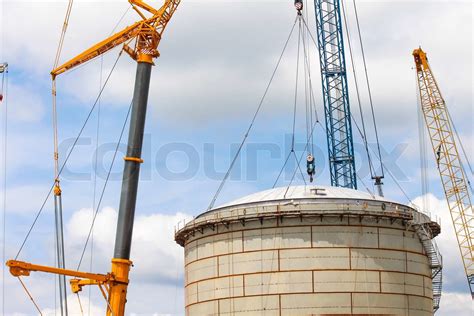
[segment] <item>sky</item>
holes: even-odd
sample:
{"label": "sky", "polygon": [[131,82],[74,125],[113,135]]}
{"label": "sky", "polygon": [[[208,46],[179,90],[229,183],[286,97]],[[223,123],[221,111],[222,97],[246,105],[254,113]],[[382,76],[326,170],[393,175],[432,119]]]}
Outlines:
{"label": "sky", "polygon": [[[296,16],[292,1],[184,0],[165,32],[159,48],[161,54],[152,73],[137,210],[132,252],[134,264],[127,311],[132,315],[179,315],[183,313],[183,250],[173,242],[174,226],[206,210],[237,149],[268,83]],[[472,315],[472,306],[447,207],[431,151],[426,149],[428,191],[424,197],[421,187],[420,150],[415,74],[411,52],[420,45],[425,50],[468,155],[473,157],[473,77],[473,29],[474,3],[470,1],[373,1],[357,0],[360,24],[384,162],[387,167],[384,188],[386,197],[404,203],[414,203],[442,223],[442,234],[436,239],[444,258],[444,288],[439,315]],[[8,121],[7,156],[6,190],[5,257],[15,256],[51,184],[53,177],[53,146],[51,120],[51,70],[68,1],[24,1],[0,0],[0,60],[9,62],[8,99],[1,104],[1,122]],[[76,268],[88,233],[94,207],[99,199],[133,92],[135,63],[124,54],[120,58],[88,123],[62,175],[67,267]],[[245,147],[216,203],[221,204],[242,196],[272,187],[283,165],[291,146],[295,84],[297,41],[293,34]],[[116,49],[58,78],[59,159],[65,158],[119,53]],[[66,61],[97,42],[139,19],[126,1],[111,0],[97,1],[75,0],[60,61]],[[113,248],[125,144],[122,143],[101,203],[93,235],[93,251],[88,247],[81,267],[86,270],[107,271]],[[50,265],[55,264],[53,203],[49,200],[18,259]],[[5,271],[3,293],[5,315],[32,315],[36,312],[18,282]],[[57,306],[54,277],[36,273],[25,281],[45,314],[54,314]],[[345,2],[358,82],[361,87],[363,114],[369,117],[370,111],[351,0]],[[324,129],[317,127],[315,131],[316,184],[330,185]],[[357,172],[360,177],[359,190],[373,190],[361,138],[354,130]],[[309,43],[311,72],[318,116],[324,125],[317,48]],[[296,150],[300,155],[305,143],[305,109],[300,92],[295,127]],[[81,300],[86,311],[95,316],[104,309],[96,289],[82,293]],[[349,90],[354,119],[359,117],[352,71],[350,67]],[[289,185],[295,165],[291,159],[277,185]],[[314,10],[310,2],[304,7],[308,12],[308,23],[314,34]],[[368,119],[369,143],[375,145],[372,125]],[[77,298],[70,297],[71,310],[78,312]],[[297,176],[294,184],[302,184],[303,180]]]}

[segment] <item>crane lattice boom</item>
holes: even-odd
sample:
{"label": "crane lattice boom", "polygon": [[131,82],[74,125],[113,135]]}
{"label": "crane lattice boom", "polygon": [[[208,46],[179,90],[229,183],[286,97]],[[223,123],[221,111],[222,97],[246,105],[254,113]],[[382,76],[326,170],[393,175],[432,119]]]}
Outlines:
{"label": "crane lattice boom", "polygon": [[439,172],[453,223],[466,274],[468,279],[471,294],[474,299],[474,219],[473,208],[467,183],[462,166],[462,164],[455,140],[447,107],[439,88],[430,68],[426,54],[421,48],[414,50],[413,55],[415,60],[417,75],[419,92],[422,110],[437,163]]}
{"label": "crane lattice boom", "polygon": [[315,7],[319,54],[321,68],[322,86],[327,134],[328,151],[331,179],[331,185],[341,187],[357,189],[352,131],[347,78],[346,72],[340,4],[340,0],[315,0]]}

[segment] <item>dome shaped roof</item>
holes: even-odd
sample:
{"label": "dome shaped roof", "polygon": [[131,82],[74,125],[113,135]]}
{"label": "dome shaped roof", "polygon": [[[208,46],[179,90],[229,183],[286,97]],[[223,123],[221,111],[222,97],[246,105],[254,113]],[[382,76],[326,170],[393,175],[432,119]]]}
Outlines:
{"label": "dome shaped roof", "polygon": [[365,200],[400,204],[400,203],[386,199],[383,197],[373,195],[367,192],[347,188],[315,185],[301,185],[299,186],[279,187],[259,192],[245,196],[231,202],[219,206],[212,209],[211,212],[217,210],[234,206],[254,204],[263,204],[272,203],[270,204],[299,200],[305,200],[310,203],[325,200]]}

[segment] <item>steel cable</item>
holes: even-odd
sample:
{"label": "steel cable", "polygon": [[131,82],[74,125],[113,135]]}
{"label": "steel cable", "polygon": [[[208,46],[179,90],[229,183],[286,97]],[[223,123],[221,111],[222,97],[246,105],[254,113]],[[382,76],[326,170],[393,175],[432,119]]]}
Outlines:
{"label": "steel cable", "polygon": [[[361,135],[362,140],[364,144],[365,149],[368,161],[369,169],[372,178],[376,177],[375,176],[375,172],[369,150],[365,121],[363,111],[358,80],[357,75],[353,54],[350,32],[349,33],[348,21],[346,12],[344,2],[341,2],[342,9],[346,35],[349,50],[349,54],[352,68],[357,99],[362,127],[362,131],[361,131],[354,117],[353,120]],[[352,112],[350,117],[353,117]]]}
{"label": "steel cable", "polygon": [[207,209],[208,210],[212,209],[224,185],[227,180],[234,165],[244,145],[245,144],[251,130],[260,111],[267,94],[272,83],[275,75],[278,69],[287,46],[295,27],[297,21],[297,17],[292,26],[291,30],[275,67],[261,99],[253,116],[250,124],[234,157],[226,173],[210,203]]}
{"label": "steel cable", "polygon": [[125,131],[130,114],[132,106],[132,102],[131,102],[123,125],[121,131],[119,138],[117,142],[113,157],[102,189],[95,211],[94,215],[89,231],[85,244],[83,248],[79,262],[77,268],[78,271],[80,267],[91,235],[94,227],[96,218],[101,205],[110,176],[113,167],[118,151],[122,139]]}
{"label": "steel cable", "polygon": [[[71,148],[59,170],[58,175],[60,175],[64,169],[72,153],[76,146],[78,141],[82,134],[86,126],[92,115],[100,97],[102,94],[113,72],[121,56],[123,51],[120,51],[117,58],[114,63],[112,68],[107,77],[101,90],[98,95],[85,120],[80,130],[73,143]],[[43,210],[52,192],[56,182],[53,182],[46,197],[43,202],[39,210],[36,214],[34,220],[29,229],[15,257],[15,261],[18,258],[26,243]]]}
{"label": "steel cable", "polygon": [[[474,176],[473,168],[472,167],[469,158],[466,153],[464,146],[459,135],[456,127],[453,121],[450,113],[446,107],[446,113],[447,111],[449,121],[452,127],[453,127],[454,133],[457,139],[459,144],[465,160],[471,173],[471,177]],[[465,169],[463,161],[459,159],[464,174],[467,179],[466,180],[471,192],[471,194],[474,194],[473,188],[472,188],[471,184],[470,177],[468,177],[466,172]]]}
{"label": "steel cable", "polygon": [[[299,71],[300,45],[303,44],[304,69],[305,83],[305,94],[306,116],[306,149],[309,153],[311,142],[311,152],[314,152],[314,147],[313,134],[310,132],[313,125],[313,120],[312,116],[313,106],[311,97],[312,93],[312,87],[309,63],[306,48],[306,43],[305,39],[308,35],[303,32],[305,29],[301,27],[301,23],[304,18],[299,15],[299,32],[297,49],[295,90],[294,101],[293,117],[292,140],[291,150],[290,150],[286,159],[273,185],[273,189],[276,186],[282,174],[284,169],[289,161],[290,155],[291,157],[292,153],[305,185],[308,185],[300,166],[300,161],[297,157],[295,151],[295,133],[296,115],[297,103],[298,87]],[[308,97],[308,90],[310,91],[309,98]]]}
{"label": "steel cable", "polygon": [[[4,109],[3,132],[3,188],[2,211],[2,259],[4,263],[6,260],[6,220],[7,198],[7,170],[8,148],[8,112],[9,108],[8,101],[8,70],[4,70],[2,77],[2,95],[4,91],[5,97]],[[3,316],[5,313],[5,266],[3,263],[2,268],[2,310]]]}
{"label": "steel cable", "polygon": [[380,146],[378,131],[373,103],[372,99],[372,95],[370,85],[369,78],[366,61],[364,48],[362,38],[359,20],[356,2],[356,0],[353,0],[353,4],[355,15],[361,50],[364,68],[369,99],[371,110],[372,118],[377,146],[378,157],[379,159],[381,171],[381,177],[384,178],[384,166],[382,160]]}

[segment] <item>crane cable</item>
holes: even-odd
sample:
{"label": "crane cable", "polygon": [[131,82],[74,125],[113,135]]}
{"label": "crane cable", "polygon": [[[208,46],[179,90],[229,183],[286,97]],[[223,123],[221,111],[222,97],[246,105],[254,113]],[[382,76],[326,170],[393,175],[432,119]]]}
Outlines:
{"label": "crane cable", "polygon": [[[430,209],[430,204],[427,195],[429,191],[429,183],[427,175],[428,166],[427,165],[427,157],[426,138],[424,126],[426,124],[424,123],[423,110],[421,104],[421,98],[419,89],[415,85],[416,89],[417,109],[417,117],[419,140],[419,148],[420,164],[421,186],[422,206],[420,209],[428,213]],[[415,77],[417,80],[417,75],[415,71]]]}
{"label": "crane cable", "polygon": [[361,32],[358,13],[356,2],[356,0],[353,0],[353,4],[358,34],[362,57],[367,87],[372,118],[377,147],[378,158],[379,160],[381,172],[381,178],[385,177],[384,176],[384,166],[383,161],[381,156],[381,152],[378,131],[373,102],[367,66],[364,47]]}
{"label": "crane cable", "polygon": [[[58,126],[57,105],[57,101],[56,97],[57,93],[56,82],[56,76],[52,76],[51,90],[52,98],[52,117],[53,139],[53,149],[54,171],[54,179],[55,183],[53,191],[55,196],[55,203],[56,238],[58,242],[61,235],[61,243],[56,245],[58,254],[57,261],[58,267],[64,267],[65,263],[64,243],[62,235],[63,233],[62,219],[58,222],[58,213],[60,219],[62,216],[62,207],[59,203],[59,210],[56,201],[56,197],[61,195],[59,175],[59,169],[58,134]],[[52,69],[56,69],[59,63],[69,22],[70,15],[72,10],[73,0],[69,0],[64,20],[58,45],[54,62]],[[67,316],[67,299],[64,291],[64,302],[63,299],[63,292],[60,290],[60,299],[61,314],[63,314],[63,306],[65,309],[65,313]],[[62,285],[65,280],[65,276],[58,276],[57,275],[60,289],[61,289]]]}
{"label": "crane cable", "polygon": [[97,205],[94,211],[94,215],[92,221],[82,252],[80,258],[77,268],[79,270],[83,260],[85,253],[87,249],[88,243],[92,234],[98,212],[100,208],[110,177],[119,148],[125,131],[130,114],[132,106],[132,102],[131,102],[123,124],[121,130],[119,138],[116,144],[115,150],[109,168],[104,184],[101,191],[101,194],[97,203]]}
{"label": "crane cable", "polygon": [[[406,192],[401,186],[397,179],[396,178],[393,174],[383,162],[383,160],[381,160],[381,165],[385,171],[386,170],[387,170],[389,175],[393,181],[394,181],[401,192],[404,195],[408,202],[412,203],[412,201]],[[316,47],[318,47],[318,44],[305,21],[303,19],[304,24],[307,29],[310,36],[311,40]],[[352,118],[360,134],[362,135],[362,130],[358,127],[357,122],[357,120],[356,122],[352,116]],[[369,193],[373,195],[367,187],[365,186]],[[372,151],[374,151],[373,149],[369,147]]]}
{"label": "crane cable", "polygon": [[[295,129],[296,111],[298,88],[298,78],[299,80],[298,72],[300,53],[300,43],[303,47],[305,90],[306,127],[306,143],[305,150],[308,155],[314,153],[314,135],[313,130],[315,125],[318,124],[322,127],[318,118],[317,110],[314,104],[314,98],[308,53],[307,52],[307,41],[304,39],[309,36],[305,28],[301,28],[301,22],[305,22],[303,16],[300,16],[299,27],[299,39],[297,51],[295,95],[294,103],[293,120],[292,146],[276,179],[272,187],[275,188],[293,153],[297,165],[295,170],[299,170],[305,185],[307,185],[307,183],[300,166],[301,159],[296,156],[295,149]],[[315,114],[315,121],[313,121],[313,109]],[[294,180],[293,178],[290,183]]]}
{"label": "crane cable", "polygon": [[[7,177],[8,137],[8,112],[9,108],[8,103],[8,63],[3,63],[1,68],[2,78],[0,95],[1,97],[0,104],[5,100],[3,107],[4,116],[3,119],[3,186],[2,209],[2,261],[5,262],[6,260],[6,219],[7,197]],[[5,313],[5,265],[2,265],[2,315],[6,314]]]}
{"label": "crane cable", "polygon": [[[354,116],[353,116],[351,112],[351,119],[354,124],[355,124],[356,128],[358,131],[361,138],[364,142],[365,145],[367,142],[366,138],[362,130]],[[305,21],[303,21],[306,28],[310,36],[311,40],[316,47],[318,47],[318,45],[314,37]],[[368,147],[369,148],[371,149],[372,148]],[[314,96],[313,97],[314,99]],[[324,130],[324,127],[323,128]]]}
{"label": "crane cable", "polygon": [[360,134],[363,141],[366,154],[368,160],[369,170],[372,178],[376,177],[375,176],[375,172],[371,156],[369,150],[366,128],[361,99],[358,80],[355,63],[354,61],[351,37],[349,30],[348,21],[344,3],[342,0],[341,5],[343,14],[345,30],[349,51],[349,53],[353,74],[358,106],[361,120],[362,130],[360,128],[358,124],[352,114],[350,114]]}
{"label": "crane cable", "polygon": [[[96,208],[97,181],[98,152],[99,144],[101,116],[101,99],[99,98],[98,106],[97,111],[97,118],[95,144],[95,154],[93,170],[94,173],[93,178],[93,190],[92,205],[91,213],[92,217]],[[94,231],[92,230],[90,246],[90,250],[89,271],[93,271],[94,247]],[[103,67],[104,58],[105,57],[101,56],[100,63],[99,89],[102,85]],[[91,299],[92,291],[92,287],[88,287],[88,315],[90,315]],[[79,300],[79,292],[78,295]]]}
{"label": "crane cable", "polygon": [[295,153],[295,128],[296,124],[297,104],[298,88],[299,66],[300,45],[301,41],[301,16],[297,16],[298,22],[298,41],[296,59],[296,69],[295,86],[294,97],[293,110],[292,131],[291,146],[290,150],[278,175],[272,187],[273,189],[277,185],[278,181],[284,170],[292,155],[293,154],[296,163],[298,164],[298,159]]}
{"label": "crane cable", "polygon": [[[300,164],[304,156],[309,144],[309,143],[307,140],[305,147],[302,152],[298,161],[297,162],[297,167],[295,167],[292,177],[285,191],[284,198],[286,198],[286,194],[287,194],[290,187],[295,177],[298,170]],[[310,137],[313,135],[315,128],[318,122],[315,122],[312,127],[310,135]]]}
{"label": "crane cable", "polygon": [[239,156],[242,149],[245,144],[263,104],[280,64],[283,56],[293,32],[297,21],[296,17],[292,26],[288,37],[285,43],[276,65],[273,71],[269,81],[256,109],[249,126],[246,131],[238,149],[226,173],[219,186],[208,207],[207,210],[209,210],[213,208],[216,201],[231,172],[236,161]]}
{"label": "crane cable", "polygon": [[29,297],[32,302],[40,315],[42,316],[43,314],[37,303],[34,299],[32,295],[29,290],[28,290],[26,286],[19,276],[17,278],[21,284],[28,297]]}
{"label": "crane cable", "polygon": [[[96,153],[94,163],[93,195],[92,208],[92,217],[94,217],[94,211],[97,207],[96,203],[97,185],[97,178],[98,154],[100,132],[101,118],[101,98],[99,97],[98,105],[97,110],[97,123],[96,128],[95,151]],[[94,247],[94,232],[92,228],[90,239],[90,250],[89,271],[93,271]],[[121,16],[110,33],[109,36],[113,34],[125,17],[129,11],[132,6],[129,2],[128,7]],[[104,56],[101,56],[100,65],[99,92],[102,85],[103,79],[103,70]],[[88,315],[90,315],[91,305],[92,287],[88,287]],[[77,293],[77,297],[80,303],[79,293]],[[81,306],[81,312],[83,315],[82,304]]]}
{"label": "crane cable", "polygon": [[[57,93],[56,84],[56,78],[54,75],[52,78],[52,115],[53,131],[54,153],[54,169],[55,181],[59,190],[59,181],[58,144],[58,134],[57,111],[57,102],[56,97]],[[68,28],[69,20],[72,9],[73,4],[73,0],[69,0],[63,25],[60,37],[53,66],[53,69],[56,69],[59,63],[66,33]]]}
{"label": "crane cable", "polygon": [[[111,76],[121,56],[122,56],[123,50],[121,50],[110,71],[100,91],[87,115],[85,120],[78,133],[73,143],[71,148],[66,156],[66,157],[59,170],[58,175],[62,175],[61,174],[70,158],[78,142],[98,103],[98,101],[108,83]],[[44,208],[54,188],[56,183],[54,181],[41,205],[41,206],[36,214],[34,219],[20,247],[14,259],[17,260],[26,243]]]}
{"label": "crane cable", "polygon": [[[448,118],[452,126],[458,142],[461,148],[461,151],[467,164],[471,174],[471,178],[474,174],[473,169],[468,156],[467,155],[463,144],[457,130],[456,126],[453,121],[450,113],[448,109],[446,107],[446,111],[448,115]],[[460,158],[460,163],[468,185],[472,194],[474,194],[474,192],[471,183],[470,178],[466,172],[464,165],[462,160]]]}
{"label": "crane cable", "polygon": [[[314,111],[314,118],[315,122],[319,122],[319,118],[316,107],[311,74],[311,61],[309,51],[309,33],[307,29],[303,27],[303,49],[305,68],[305,81],[307,81],[307,88],[305,85],[305,95],[309,90],[309,95],[307,95],[307,108],[309,115],[307,126],[307,136],[310,135],[310,132],[313,125],[313,109]],[[312,135],[311,140],[311,153],[314,153],[314,135]]]}
{"label": "crane cable", "polygon": [[302,15],[297,16],[298,20],[298,26],[299,30],[298,35],[297,54],[296,63],[296,76],[295,81],[294,102],[293,117],[292,138],[292,142],[290,154],[292,153],[294,157],[297,164],[297,168],[300,172],[303,180],[306,186],[306,181],[300,166],[298,158],[295,152],[295,139],[296,119],[297,111],[298,91],[299,73],[300,55],[300,51],[302,31],[301,25]]}
{"label": "crane cable", "polygon": [[[348,38],[348,42],[350,54],[351,63],[355,80],[356,92],[361,116],[362,124],[362,130],[354,116],[350,113],[351,120],[353,121],[360,136],[363,141],[366,152],[367,157],[372,180],[373,179],[376,179],[375,168],[374,169],[369,149],[374,150],[368,146],[367,135],[365,127],[365,122],[362,109],[359,88],[358,83],[352,51],[352,48],[346,15],[344,4],[342,3],[343,16],[345,24],[345,31]],[[318,48],[318,45],[306,22],[304,21],[308,33],[314,45]],[[360,176],[356,175],[367,191],[370,195],[375,196],[373,192],[368,187]],[[383,169],[386,168],[379,154],[379,160],[381,164],[382,176],[380,176],[380,180],[384,177]],[[379,152],[380,152],[380,148],[377,135],[377,143]],[[374,122],[375,126],[375,116],[373,116]]]}

